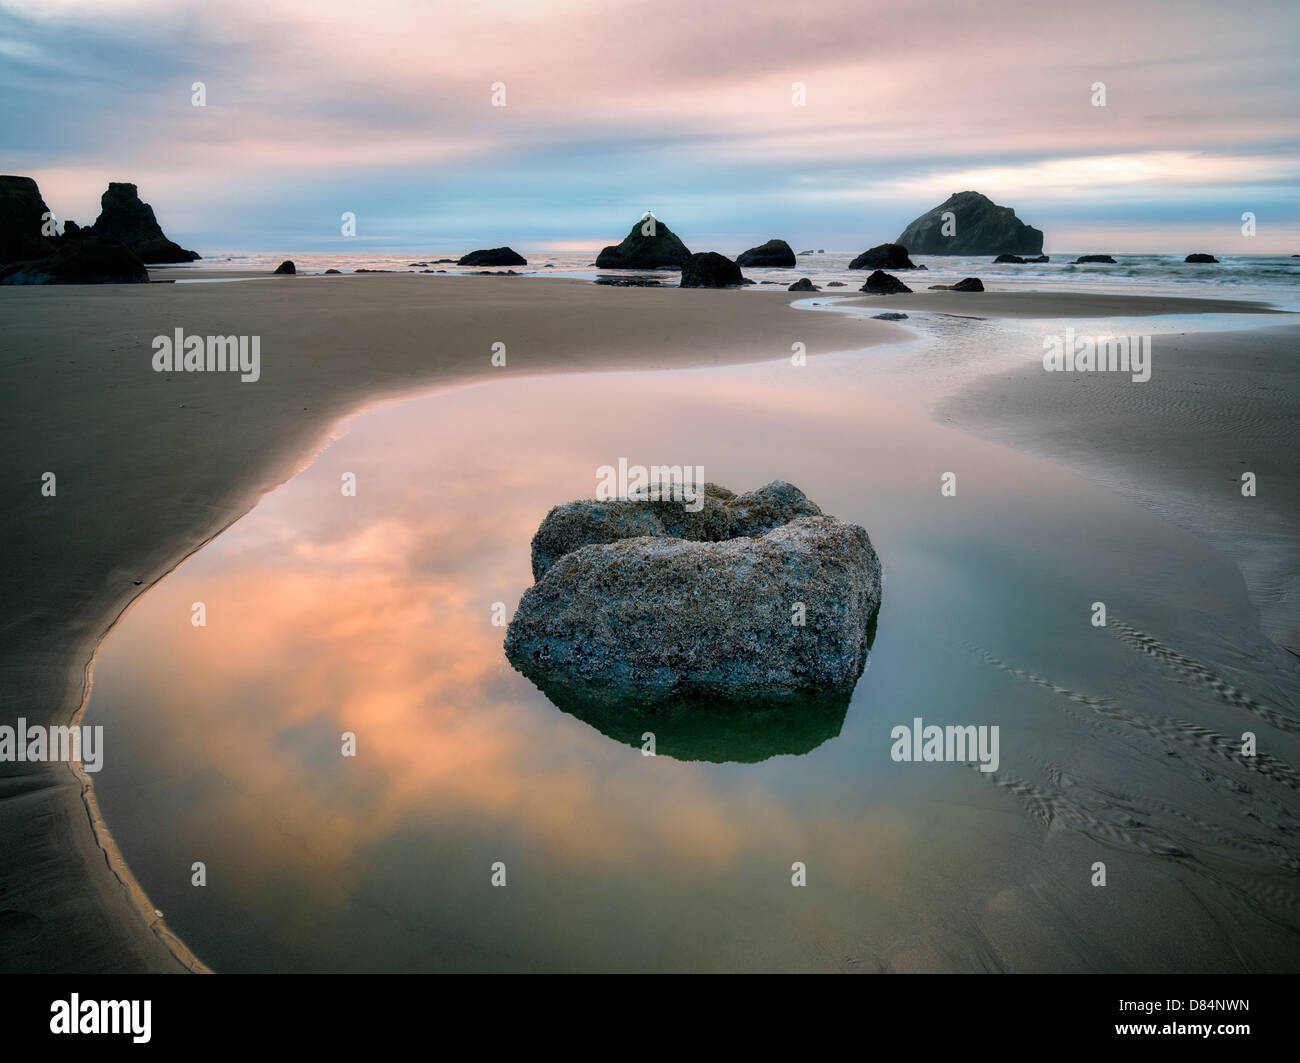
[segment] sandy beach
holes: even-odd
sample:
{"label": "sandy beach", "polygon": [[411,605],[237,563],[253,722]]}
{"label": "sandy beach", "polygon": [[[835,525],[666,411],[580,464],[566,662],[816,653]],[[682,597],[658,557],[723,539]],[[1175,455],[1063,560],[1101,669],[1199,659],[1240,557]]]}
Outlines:
{"label": "sandy beach", "polygon": [[[891,323],[790,309],[796,295],[606,288],[579,282],[501,277],[335,276],[257,279],[238,283],[96,288],[7,289],[0,293],[0,366],[10,404],[3,442],[16,470],[5,482],[4,719],[70,722],[84,706],[94,649],[130,604],[310,459],[340,419],[378,399],[524,375],[728,365],[789,358],[792,343],[805,343],[810,355],[864,348],[909,336]],[[1285,475],[1294,444],[1295,326],[1241,333],[1187,336],[1145,392],[1089,380],[1069,386],[1028,369],[993,378],[943,409],[941,418],[1069,465],[1139,500],[1233,554],[1262,605],[1266,630],[1285,645],[1300,645],[1293,621],[1297,492]],[[0,879],[6,883],[0,932],[0,968],[5,970],[172,971],[202,968],[153,913],[120,857],[97,842],[83,780],[63,765],[4,765],[0,772]],[[1133,296],[921,293],[878,302],[882,306],[966,313],[977,297],[982,314],[1033,317],[1260,312],[1255,304]],[[248,334],[261,336],[262,379],[242,384],[235,375],[156,373],[150,368],[151,338],[179,327],[189,334]],[[1243,462],[1259,473],[1262,487],[1248,514],[1232,495]],[[1180,504],[1205,495],[1207,479],[1224,488],[1219,503]],[[41,497],[41,475],[52,469],[59,478],[56,498]],[[506,344],[507,367],[491,366],[492,344]],[[1172,411],[1154,420],[1145,399]]]}

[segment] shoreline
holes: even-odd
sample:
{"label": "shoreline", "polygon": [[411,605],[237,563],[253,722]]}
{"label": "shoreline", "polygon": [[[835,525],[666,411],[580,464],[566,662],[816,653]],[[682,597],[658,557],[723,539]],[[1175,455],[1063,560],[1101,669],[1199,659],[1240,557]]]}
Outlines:
{"label": "shoreline", "polygon": [[[259,443],[245,440],[245,464],[227,471],[224,480],[210,469],[206,490],[185,489],[184,464],[177,474],[171,445],[162,448],[169,458],[168,468],[155,470],[159,476],[170,473],[170,488],[195,502],[201,510],[214,516],[186,521],[173,514],[161,534],[156,521],[146,521],[148,528],[134,527],[139,574],[151,573],[129,592],[101,585],[85,593],[81,609],[97,613],[102,620],[58,625],[52,634],[63,636],[59,646],[45,642],[44,653],[24,656],[22,643],[14,639],[4,665],[12,676],[24,671],[43,672],[48,695],[59,682],[49,680],[49,673],[59,674],[58,668],[41,669],[29,662],[64,655],[64,674],[79,672],[79,682],[66,684],[52,712],[18,705],[28,715],[45,721],[78,722],[88,705],[93,683],[93,669],[97,650],[132,604],[149,589],[250,511],[263,496],[288,480],[327,446],[338,426],[384,401],[398,401],[491,380],[495,371],[488,362],[488,335],[506,334],[501,315],[516,315],[519,325],[547,330],[551,357],[540,359],[521,374],[517,371],[512,376],[559,372],[670,368],[732,364],[741,365],[789,357],[789,337],[802,337],[813,353],[860,350],[873,345],[909,341],[912,333],[845,314],[784,316],[784,308],[806,298],[806,293],[788,293],[785,302],[746,300],[742,314],[716,312],[724,299],[736,297],[723,292],[681,291],[674,289],[609,289],[574,280],[569,286],[570,297],[555,297],[557,278],[500,278],[448,277],[444,283],[453,283],[462,298],[456,307],[436,306],[437,311],[464,315],[462,327],[481,328],[480,316],[496,314],[484,336],[476,372],[454,363],[420,362],[424,349],[412,341],[412,323],[403,315],[413,311],[428,315],[438,292],[430,292],[424,279],[404,282],[390,275],[383,284],[410,287],[412,296],[419,296],[420,307],[396,308],[372,305],[380,292],[369,292],[362,306],[351,311],[372,314],[369,324],[379,331],[386,326],[399,332],[398,342],[389,354],[400,351],[399,365],[387,364],[396,374],[357,374],[355,362],[348,363],[352,336],[339,337],[335,331],[333,355],[341,361],[323,380],[302,369],[283,395],[275,394],[268,410],[266,399],[243,406],[242,415],[256,422],[276,418],[276,431],[267,432],[267,424],[259,426],[270,438]],[[109,930],[100,925],[97,955],[104,961],[131,960],[146,970],[204,970],[208,969],[153,914],[154,908],[132,875],[98,812],[92,781],[79,766],[69,772],[77,781],[77,794],[69,795],[69,787],[57,785],[45,787],[46,800],[60,800],[66,824],[72,828],[64,839],[77,850],[71,853],[29,837],[26,843],[37,845],[46,864],[63,866],[61,879],[67,891],[68,864],[80,858],[87,875],[80,892],[72,888],[74,910],[85,915],[99,901],[100,924],[107,914]],[[237,382],[200,374],[179,374],[182,384],[211,385],[199,400],[214,402],[223,409],[206,433],[214,437],[214,450],[220,450],[226,430],[243,400],[229,401],[239,395]],[[284,400],[300,401],[302,394],[294,389],[313,380],[322,406],[305,424],[286,425],[283,415],[290,411]],[[185,294],[205,290],[198,303],[227,301],[233,289],[278,291],[282,285],[240,285],[186,285]],[[993,293],[1019,297],[1012,301],[1023,304],[1020,313],[1006,316],[1052,317],[1045,300],[1058,307],[1063,296],[1055,292],[1035,301],[1035,293]],[[1223,312],[1218,300],[1189,300],[1171,297],[1158,303],[1176,305],[1184,314]],[[56,773],[55,764],[43,764],[34,772],[0,771],[0,792],[9,798],[11,781]],[[2,858],[6,880],[12,883],[8,904],[21,894],[24,861]],[[917,309],[940,309],[946,302],[966,306],[972,297],[947,293],[930,293],[915,297],[927,304]],[[1106,312],[1112,315],[1135,314],[1130,302],[1147,297],[1090,295],[1082,292],[1080,298],[1125,305],[1124,311],[1113,306]],[[88,839],[67,816],[67,797],[76,797],[91,828]],[[144,408],[124,411],[125,415],[147,413],[163,381],[146,377],[139,390],[155,393],[136,402]],[[13,808],[8,800],[0,800],[0,836],[9,842],[15,829]],[[286,347],[298,361],[303,361],[302,321],[287,322],[288,332],[299,331]],[[81,349],[93,354],[100,331],[82,327]],[[169,299],[183,289],[165,285],[147,285],[155,299]],[[52,961],[78,942],[59,937],[55,927],[55,955],[42,958]],[[143,337],[133,336],[132,357],[142,357],[147,345]],[[893,299],[853,299],[850,306],[893,304]],[[84,290],[66,290],[61,294],[71,298],[74,307],[86,299]],[[452,337],[450,358],[457,357],[455,349],[470,346],[458,333]],[[1258,304],[1234,303],[1235,312],[1259,314]],[[600,319],[595,331],[605,330],[604,346],[590,335],[593,316]],[[4,368],[10,369],[12,336],[4,345]],[[336,314],[335,289],[327,306],[317,307],[323,313]],[[702,347],[698,329],[707,324],[713,329]],[[6,616],[5,628],[12,633],[22,622]],[[557,314],[568,329],[557,329],[549,318]],[[547,319],[527,321],[528,315],[540,309]],[[35,969],[63,970],[74,969],[52,963]],[[6,969],[34,969],[13,965],[6,959],[0,961]],[[1085,309],[1069,309],[1071,316],[1089,316]],[[1147,313],[1172,313],[1169,309],[1154,309],[1147,303]],[[123,968],[107,961],[100,969],[119,970]],[[120,919],[122,914],[133,915],[140,923]],[[10,556],[26,556],[26,551],[11,549]],[[451,333],[441,319],[430,322]],[[14,707],[11,696],[6,696],[6,712]],[[1091,304],[1096,316],[1104,316],[1097,303]],[[773,329],[784,334],[780,343],[774,339]],[[756,354],[765,349],[772,352],[767,359]],[[101,857],[97,865],[109,874],[96,870],[94,856]],[[391,298],[408,294],[388,290]],[[13,855],[22,849],[17,845],[8,847]],[[116,903],[111,895],[115,886],[118,896]],[[527,290],[541,284],[539,293]],[[494,290],[506,283],[505,293]],[[200,332],[204,329],[187,327],[187,331]],[[149,941],[139,930],[149,930]],[[523,286],[524,301],[517,299]],[[254,313],[269,314],[264,307]],[[1212,309],[1196,309],[1206,303]],[[248,406],[259,407],[251,415]],[[131,314],[133,324],[139,313]]]}

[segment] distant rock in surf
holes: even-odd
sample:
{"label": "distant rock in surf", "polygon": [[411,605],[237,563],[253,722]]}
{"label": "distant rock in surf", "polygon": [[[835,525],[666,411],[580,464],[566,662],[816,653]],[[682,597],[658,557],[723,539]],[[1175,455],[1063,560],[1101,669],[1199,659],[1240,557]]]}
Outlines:
{"label": "distant rock in surf", "polygon": [[1116,260],[1111,256],[1103,254],[1091,254],[1078,257],[1073,264],[1087,264],[1091,263],[1108,264],[1116,264]]}
{"label": "distant rock in surf", "polygon": [[884,313],[873,315],[873,319],[878,320],[895,321],[908,320],[909,314],[898,312],[884,312]]}
{"label": "distant rock in surf", "polygon": [[1203,263],[1218,264],[1219,260],[1211,254],[1201,253],[1188,254],[1184,260],[1185,263]]}
{"label": "distant rock in surf", "polygon": [[777,239],[772,239],[761,245],[747,250],[737,257],[736,263],[740,268],[793,268],[796,264],[796,256],[787,242]]}
{"label": "distant rock in surf", "polygon": [[594,264],[601,269],[619,268],[626,269],[679,268],[691,257],[691,253],[677,236],[661,221],[650,216],[645,216],[634,224],[627,237],[618,245],[604,247]]}
{"label": "distant rock in surf", "polygon": [[820,288],[812,284],[811,280],[805,277],[798,280],[789,286],[787,290],[794,292],[813,292],[820,291]]}
{"label": "distant rock in surf", "polygon": [[123,182],[111,182],[101,198],[101,213],[90,230],[94,235],[119,240],[145,264],[188,262],[201,259],[196,252],[184,249],[165,236],[150,205],[141,201],[135,184]]}
{"label": "distant rock in surf", "polygon": [[929,290],[943,290],[961,292],[982,292],[985,290],[981,280],[976,277],[969,277],[950,285],[931,285]]}
{"label": "distant rock in surf", "polygon": [[863,252],[850,263],[848,269],[891,269],[910,270],[918,268],[910,259],[907,247],[900,244],[885,243]]}
{"label": "distant rock in surf", "polygon": [[685,288],[720,288],[744,285],[745,280],[738,265],[727,257],[715,252],[704,252],[691,255],[682,265],[680,287]]}
{"label": "distant rock in surf", "polygon": [[148,271],[138,257],[119,241],[92,235],[82,235],[35,261],[12,264],[0,270],[0,285],[52,284],[101,284],[148,283]]}
{"label": "distant rock in surf", "polygon": [[908,225],[896,242],[905,246],[916,254],[941,255],[992,255],[1002,253],[1037,255],[1042,252],[1043,232],[1018,220],[1012,207],[998,206],[979,192],[967,191],[955,194]]}
{"label": "distant rock in surf", "polygon": [[907,294],[913,292],[910,288],[897,278],[880,270],[876,270],[869,277],[860,290],[865,293],[885,295],[898,294]]}
{"label": "distant rock in surf", "polygon": [[526,259],[507,246],[497,248],[476,250],[461,257],[456,264],[463,266],[478,266],[482,267],[495,266],[518,266],[527,264]]}
{"label": "distant rock in surf", "polygon": [[994,264],[1001,263],[1024,264],[1029,260],[1020,256],[1013,254],[1000,254],[994,260]]}
{"label": "distant rock in surf", "polygon": [[630,287],[663,287],[662,281],[656,278],[638,277],[618,277],[597,277],[594,283],[598,285]]}
{"label": "distant rock in surf", "polygon": [[272,272],[276,275],[292,275],[296,274],[296,268],[294,262],[290,260],[285,260]]}

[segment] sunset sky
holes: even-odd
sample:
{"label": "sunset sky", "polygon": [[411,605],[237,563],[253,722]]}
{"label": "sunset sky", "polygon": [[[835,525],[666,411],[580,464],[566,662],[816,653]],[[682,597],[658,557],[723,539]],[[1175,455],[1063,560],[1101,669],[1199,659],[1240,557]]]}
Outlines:
{"label": "sunset sky", "polygon": [[[0,0],[0,171],[34,176],[55,214],[89,224],[109,180],[135,181],[172,239],[201,250],[319,251],[492,246],[584,248],[617,241],[650,208],[696,249],[738,250],[774,236],[803,247],[855,250],[896,237],[907,222],[956,191],[978,189],[1046,232],[1046,250],[1300,252],[1300,23],[1295,0],[1230,5],[1204,2],[969,3],[762,2],[501,0],[480,3],[241,0]],[[343,211],[357,214],[356,240],[339,235]],[[1257,237],[1240,235],[1242,212],[1257,215]],[[192,106],[193,82],[205,83],[206,107]],[[1106,106],[1093,106],[1093,83],[1105,84]],[[493,83],[504,83],[505,106],[493,106]]]}

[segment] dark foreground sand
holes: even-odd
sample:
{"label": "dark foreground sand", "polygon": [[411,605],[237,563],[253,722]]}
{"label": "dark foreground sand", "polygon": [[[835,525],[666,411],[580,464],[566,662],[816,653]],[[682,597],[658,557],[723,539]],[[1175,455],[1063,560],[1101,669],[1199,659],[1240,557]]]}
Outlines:
{"label": "dark foreground sand", "polygon": [[[289,476],[321,445],[335,421],[375,399],[519,374],[678,367],[786,358],[797,341],[813,356],[911,336],[897,326],[845,316],[792,311],[793,294],[609,288],[555,278],[346,276],[263,278],[239,283],[0,289],[0,378],[7,404],[0,440],[11,470],[0,482],[4,508],[0,722],[67,723],[84,707],[93,650],[130,602]],[[97,821],[93,793],[66,765],[0,764],[0,971],[175,971],[202,968],[157,917]],[[961,312],[977,297],[981,313],[1038,317],[1220,312],[1227,307],[1209,301],[1028,293],[927,293],[877,304]],[[185,333],[261,336],[262,378],[243,384],[234,374],[156,374],[151,367],[153,336]],[[57,497],[41,497],[41,478],[48,470],[58,474]],[[492,344],[506,344],[507,367],[491,366]],[[1275,478],[1251,453],[1265,485]],[[1293,334],[1269,342],[1294,349]]]}

